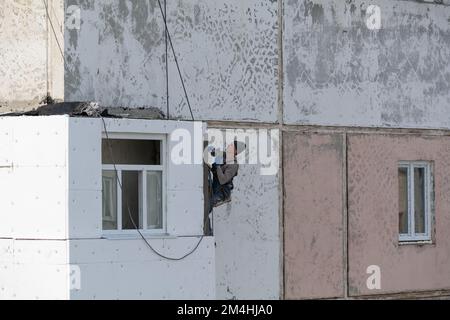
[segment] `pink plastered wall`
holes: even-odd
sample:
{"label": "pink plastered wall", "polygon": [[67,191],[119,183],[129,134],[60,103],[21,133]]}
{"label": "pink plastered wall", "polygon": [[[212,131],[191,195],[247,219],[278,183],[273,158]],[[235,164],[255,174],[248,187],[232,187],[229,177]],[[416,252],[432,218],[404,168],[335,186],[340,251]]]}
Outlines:
{"label": "pink plastered wall", "polygon": [[[349,221],[348,229],[349,239],[349,295],[377,294],[450,289],[450,138],[443,136],[362,134],[348,135],[348,199]],[[404,160],[423,160],[432,161],[434,176],[435,209],[434,213],[435,221],[432,225],[434,240],[432,244],[419,245],[413,244],[399,246],[398,215],[398,162]],[[369,275],[365,272],[370,265],[380,266],[381,276],[381,289],[368,290],[366,282]]]}
{"label": "pink plastered wall", "polygon": [[343,161],[342,151],[343,139],[342,134],[308,134],[297,132],[291,132],[283,134],[284,178],[285,196],[284,200],[285,262],[285,298],[290,299],[342,297],[344,293],[343,266]]}

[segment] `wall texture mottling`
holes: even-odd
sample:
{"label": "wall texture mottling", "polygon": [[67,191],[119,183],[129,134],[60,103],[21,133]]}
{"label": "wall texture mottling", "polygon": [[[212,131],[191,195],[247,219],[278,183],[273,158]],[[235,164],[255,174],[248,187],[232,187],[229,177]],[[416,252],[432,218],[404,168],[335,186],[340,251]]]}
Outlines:
{"label": "wall texture mottling", "polygon": [[47,0],[50,18],[52,23],[49,22],[47,28],[48,32],[47,33],[48,41],[47,62],[48,76],[47,74],[48,87],[47,91],[51,98],[57,102],[64,101],[64,86],[65,68],[63,54],[64,56],[65,14],[64,10],[65,0]]}
{"label": "wall texture mottling", "polygon": [[[372,1],[293,0],[286,0],[284,4],[284,121],[289,124],[312,124],[350,126],[435,127],[450,127],[448,108],[450,101],[450,7],[409,1],[380,0]],[[381,30],[369,30],[366,25],[366,9],[369,4],[377,4],[381,10]]]}
{"label": "wall texture mottling", "polygon": [[[180,0],[167,2],[167,20],[194,114],[196,119],[277,121],[277,95],[278,37],[277,12],[278,5],[276,1],[233,0],[205,1]],[[65,88],[66,100],[94,100],[106,105],[120,105],[133,107],[154,106],[166,111],[166,87],[164,25],[157,1],[137,1],[123,0],[117,1],[67,0],[67,5],[81,4],[81,30],[66,30],[66,51],[68,63]],[[172,55],[169,55],[169,73],[170,114],[174,117],[190,118]]]}
{"label": "wall texture mottling", "polygon": [[[450,170],[448,164],[450,160],[450,142],[448,137],[381,135],[349,135],[348,153],[349,259],[349,283],[350,295],[373,294],[427,290],[450,289],[450,232],[450,201],[448,196],[450,192]],[[402,160],[428,160],[434,162],[435,210],[435,240],[433,244],[423,245],[398,245],[398,162]],[[381,290],[368,290],[366,286],[366,268],[371,265],[378,265],[381,269]]]}
{"label": "wall texture mottling", "polygon": [[1,81],[0,90],[0,113],[10,112],[13,109],[21,109],[40,102],[47,95],[47,29],[45,15],[45,11],[42,1],[26,0],[0,1],[0,77]]}
{"label": "wall texture mottling", "polygon": [[285,298],[289,299],[342,297],[344,293],[343,278],[343,207],[343,139],[342,134],[317,134],[295,133],[284,133],[284,155],[284,183],[285,191],[284,214],[285,290]]}

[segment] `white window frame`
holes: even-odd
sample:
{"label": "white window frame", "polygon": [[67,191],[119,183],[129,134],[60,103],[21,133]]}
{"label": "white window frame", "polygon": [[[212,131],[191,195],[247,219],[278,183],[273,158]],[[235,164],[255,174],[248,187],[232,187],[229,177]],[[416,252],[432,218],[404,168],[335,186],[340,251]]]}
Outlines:
{"label": "white window frame", "polygon": [[[143,235],[156,236],[167,235],[167,191],[167,160],[166,153],[167,135],[161,134],[149,134],[113,133],[108,133],[108,137],[103,132],[102,139],[141,140],[158,140],[161,142],[160,157],[161,165],[131,165],[115,164],[102,164],[102,176],[104,171],[113,171],[117,170],[117,230],[102,230],[103,235],[107,237],[124,236],[132,236],[136,234],[136,229],[126,230],[122,230],[122,199],[121,180],[123,171],[139,171],[139,183],[142,187],[139,196],[139,218],[142,213],[142,228],[139,229]],[[142,196],[146,194],[147,182],[147,171],[153,171],[162,172],[162,219],[163,221],[161,229],[147,229],[147,201]],[[139,225],[139,220],[134,222]]]}
{"label": "white window frame", "polygon": [[[432,206],[433,199],[432,194],[433,190],[432,185],[433,178],[432,176],[433,172],[431,162],[425,161],[400,161],[397,168],[407,168],[407,189],[408,197],[407,201],[408,211],[408,234],[399,234],[399,242],[403,243],[414,242],[427,242],[432,241],[431,229],[433,217],[433,204]],[[424,180],[425,221],[425,233],[415,233],[414,194],[414,168],[424,168]]]}

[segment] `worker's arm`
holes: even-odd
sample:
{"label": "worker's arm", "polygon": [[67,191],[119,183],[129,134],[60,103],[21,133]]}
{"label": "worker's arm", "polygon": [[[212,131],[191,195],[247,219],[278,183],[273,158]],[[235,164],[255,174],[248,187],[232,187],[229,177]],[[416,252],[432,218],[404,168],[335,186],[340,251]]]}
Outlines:
{"label": "worker's arm", "polygon": [[236,164],[226,166],[224,170],[221,166],[217,166],[217,176],[220,184],[223,185],[229,182],[233,179],[236,174],[238,170],[238,165]]}

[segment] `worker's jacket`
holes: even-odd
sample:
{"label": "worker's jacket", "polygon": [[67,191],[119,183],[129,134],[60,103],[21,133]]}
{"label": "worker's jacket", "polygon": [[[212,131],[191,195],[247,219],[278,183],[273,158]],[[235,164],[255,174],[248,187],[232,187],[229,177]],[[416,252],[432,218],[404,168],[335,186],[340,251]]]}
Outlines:
{"label": "worker's jacket", "polygon": [[225,164],[217,166],[214,174],[214,178],[213,185],[214,185],[213,190],[214,194],[218,192],[222,193],[224,199],[229,197],[234,187],[233,182],[234,177],[238,174],[239,165],[236,162],[231,164]]}

